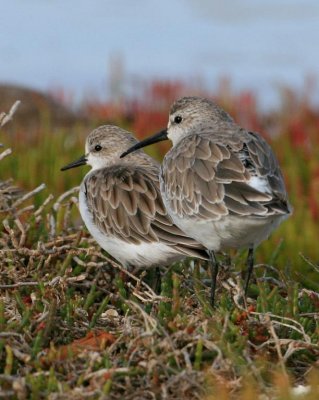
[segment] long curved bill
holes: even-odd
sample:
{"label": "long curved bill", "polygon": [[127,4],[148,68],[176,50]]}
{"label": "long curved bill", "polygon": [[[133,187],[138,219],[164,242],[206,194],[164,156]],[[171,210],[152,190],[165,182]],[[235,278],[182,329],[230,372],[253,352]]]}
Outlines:
{"label": "long curved bill", "polygon": [[88,164],[87,163],[87,159],[85,155],[84,155],[77,160],[61,168],[61,171],[63,171],[80,166]]}
{"label": "long curved bill", "polygon": [[167,129],[165,129],[161,131],[144,140],[139,142],[130,148],[122,154],[121,154],[120,158],[122,158],[135,151],[142,148],[160,141],[163,141],[168,139],[167,134]]}

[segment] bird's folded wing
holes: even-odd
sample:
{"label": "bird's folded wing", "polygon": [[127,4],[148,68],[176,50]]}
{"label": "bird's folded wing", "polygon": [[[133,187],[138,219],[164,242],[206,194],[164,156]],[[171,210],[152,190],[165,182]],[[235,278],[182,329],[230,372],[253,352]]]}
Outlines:
{"label": "bird's folded wing", "polygon": [[178,228],[174,225],[165,208],[160,194],[158,176],[159,169],[156,167],[147,172],[138,168],[128,168],[124,167],[115,171],[110,168],[98,170],[88,175],[85,181],[86,193],[88,207],[96,224],[105,234],[110,235],[132,244],[139,244],[143,242],[161,242],[178,248],[187,255],[198,256],[197,250],[202,253],[203,247],[194,240],[188,237]]}
{"label": "bird's folded wing", "polygon": [[248,136],[250,140],[246,140],[246,144],[248,152],[248,163],[251,163],[252,167],[250,170],[251,175],[265,179],[268,187],[268,191],[272,196],[272,202],[269,206],[277,207],[280,202],[278,212],[287,212],[290,207],[288,203],[288,198],[283,176],[277,159],[270,146],[261,136],[253,132],[248,132]]}
{"label": "bird's folded wing", "polygon": [[[164,165],[162,169],[162,192],[172,211],[180,217],[217,220],[227,215],[236,215],[243,216],[248,215],[263,216],[269,213],[269,204],[273,199],[273,194],[268,189],[268,182],[266,182],[267,191],[258,190],[251,184],[253,176],[252,170],[259,159],[257,154],[253,153],[255,147],[251,151],[254,156],[250,157],[250,148],[246,156],[249,160],[250,170],[246,165],[239,152],[244,149],[244,142],[238,146],[238,139],[233,150],[230,144],[217,143],[211,135],[193,135],[185,138],[166,155]],[[258,171],[254,170],[255,174],[268,174],[259,167]]]}

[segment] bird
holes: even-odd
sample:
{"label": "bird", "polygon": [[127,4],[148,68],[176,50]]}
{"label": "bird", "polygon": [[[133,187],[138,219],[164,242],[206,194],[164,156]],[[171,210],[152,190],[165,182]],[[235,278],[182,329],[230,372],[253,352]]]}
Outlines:
{"label": "bird", "polygon": [[214,307],[218,263],[215,252],[232,248],[238,249],[247,248],[246,276],[244,284],[244,295],[246,299],[250,278],[253,270],[255,250],[258,245],[270,235],[292,212],[280,166],[270,146],[263,137],[256,133],[245,129],[236,124],[231,116],[214,102],[207,98],[189,96],[178,99],[171,105],[167,128],[134,145],[121,155],[122,158],[141,148],[166,139],[172,140],[172,148],[165,154],[160,173],[160,185],[162,197],[167,210],[175,224],[188,235],[204,245],[210,255],[212,280],[211,287],[211,303]]}
{"label": "bird", "polygon": [[187,257],[194,257],[207,260],[208,256],[204,247],[181,231],[172,221],[166,210],[161,197],[159,185],[159,165],[156,161],[141,150],[122,160],[119,156],[127,148],[138,142],[130,132],[113,125],[103,125],[92,131],[87,137],[85,147],[85,154],[77,160],[61,168],[62,171],[88,164],[93,168],[86,174],[81,184],[79,194],[79,208],[81,216],[88,230],[100,247],[126,267],[132,266],[142,268],[166,266]]}

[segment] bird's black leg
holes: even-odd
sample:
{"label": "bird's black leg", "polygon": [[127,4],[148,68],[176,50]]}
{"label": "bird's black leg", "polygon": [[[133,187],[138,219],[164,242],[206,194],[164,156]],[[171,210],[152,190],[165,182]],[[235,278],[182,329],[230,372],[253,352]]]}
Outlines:
{"label": "bird's black leg", "polygon": [[246,298],[247,294],[250,279],[254,265],[254,248],[249,248],[248,253],[247,260],[247,264],[246,277],[245,279],[244,292]]}
{"label": "bird's black leg", "polygon": [[160,294],[161,290],[161,285],[162,281],[161,276],[161,272],[160,267],[156,267],[155,270],[155,280],[154,291],[156,294]]}
{"label": "bird's black leg", "polygon": [[212,307],[214,307],[215,301],[216,280],[217,279],[219,264],[218,266],[218,262],[214,253],[214,251],[208,251],[208,254],[210,258],[211,278],[211,287],[210,300]]}

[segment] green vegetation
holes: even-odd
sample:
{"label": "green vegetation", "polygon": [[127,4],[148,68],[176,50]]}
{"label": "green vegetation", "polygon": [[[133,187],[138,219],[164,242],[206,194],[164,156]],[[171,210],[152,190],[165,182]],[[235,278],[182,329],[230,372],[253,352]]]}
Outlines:
{"label": "green vegetation", "polygon": [[[209,269],[205,264],[189,261],[162,271],[161,293],[157,294],[152,289],[152,272],[127,271],[103,253],[82,227],[77,208],[77,189],[64,193],[79,184],[87,168],[61,173],[60,167],[82,155],[85,137],[90,130],[110,115],[107,106],[88,107],[94,123],[55,130],[45,121],[41,130],[30,137],[22,130],[9,135],[2,131],[1,142],[13,150],[13,154],[1,159],[0,203],[0,398],[25,399],[155,399],[256,400],[259,394],[265,394],[267,399],[291,400],[295,399],[318,400],[319,310],[319,249],[317,243],[319,227],[319,139],[318,135],[319,115],[306,100],[291,96],[283,100],[282,110],[268,115],[259,114],[250,96],[226,99],[221,96],[219,100],[243,125],[261,132],[276,132],[270,141],[281,162],[295,214],[257,251],[256,279],[251,285],[246,306],[240,302],[241,284],[240,272],[244,267],[245,253],[232,253],[232,262],[224,255],[219,255],[223,265],[218,281],[217,308],[213,311],[209,304]],[[165,125],[169,99],[161,107],[141,104],[133,120],[127,118],[127,110],[118,111],[112,121],[144,136]],[[306,394],[297,396],[292,388],[300,385],[307,385]],[[46,188],[24,196],[44,182]],[[141,124],[144,120],[150,121],[146,132]],[[13,186],[25,189],[24,193],[17,191]]]}

